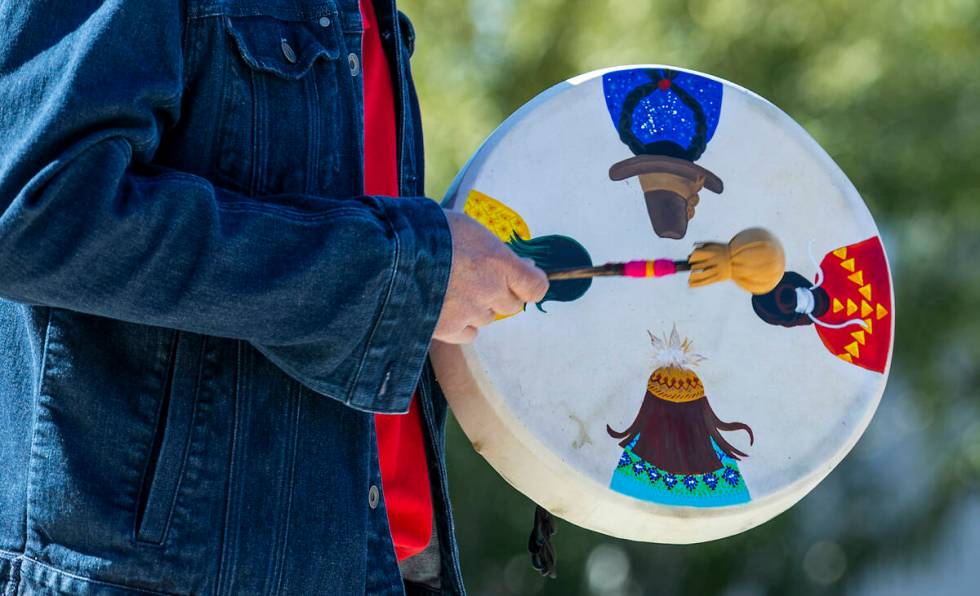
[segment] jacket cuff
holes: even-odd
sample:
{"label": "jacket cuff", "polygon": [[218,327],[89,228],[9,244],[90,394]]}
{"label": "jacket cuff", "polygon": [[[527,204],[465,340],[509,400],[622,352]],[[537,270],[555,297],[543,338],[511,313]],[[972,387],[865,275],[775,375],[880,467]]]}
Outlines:
{"label": "jacket cuff", "polygon": [[435,201],[424,198],[381,199],[395,242],[394,264],[390,286],[381,303],[380,310],[349,394],[348,405],[357,409],[377,413],[407,413],[429,350],[433,333],[440,314],[451,270],[453,253],[451,231],[444,211]]}

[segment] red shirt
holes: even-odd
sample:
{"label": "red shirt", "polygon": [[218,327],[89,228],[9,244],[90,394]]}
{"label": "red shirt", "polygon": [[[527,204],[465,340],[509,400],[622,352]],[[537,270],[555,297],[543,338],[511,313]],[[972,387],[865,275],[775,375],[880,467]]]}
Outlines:
{"label": "red shirt", "polygon": [[[423,551],[430,541],[433,515],[427,462],[417,396],[413,396],[406,415],[375,415],[375,422],[384,497],[397,558],[401,560]],[[364,93],[364,193],[398,197],[397,143],[394,96],[389,65],[382,45],[372,2],[361,0],[360,5],[364,32],[362,46],[362,70]]]}

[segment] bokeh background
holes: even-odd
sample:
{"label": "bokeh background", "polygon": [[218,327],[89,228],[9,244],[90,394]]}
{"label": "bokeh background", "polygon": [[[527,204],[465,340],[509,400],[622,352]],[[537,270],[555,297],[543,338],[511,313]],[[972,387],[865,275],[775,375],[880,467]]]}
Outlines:
{"label": "bokeh background", "polygon": [[830,153],[859,189],[878,222],[892,265],[896,293],[897,333],[891,378],[878,413],[854,451],[819,487],[788,512],[750,532],[712,543],[682,547],[620,541],[558,521],[558,579],[546,581],[531,569],[525,548],[535,505],[504,482],[471,447],[454,420],[448,425],[448,463],[467,588],[475,595],[544,594],[800,594],[980,594],[980,178],[980,0],[698,0],[400,0],[418,31],[413,61],[426,130],[428,195],[441,198],[456,172],[497,124],[540,91],[569,77],[605,66],[654,62],[690,68],[716,75],[760,93],[792,116]]}

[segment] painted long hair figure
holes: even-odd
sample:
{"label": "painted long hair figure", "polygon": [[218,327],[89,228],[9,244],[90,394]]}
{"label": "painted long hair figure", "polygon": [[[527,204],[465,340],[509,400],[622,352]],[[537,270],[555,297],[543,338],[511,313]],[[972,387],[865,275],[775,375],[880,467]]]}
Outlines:
{"label": "painted long hair figure", "polygon": [[660,338],[650,333],[658,366],[648,378],[647,387],[640,410],[632,423],[622,432],[607,426],[608,435],[619,440],[624,449],[610,484],[612,489],[639,499],[672,505],[710,507],[749,502],[750,496],[736,461],[748,455],[731,445],[720,432],[742,430],[748,433],[751,445],[755,440],[751,428],[742,422],[722,422],[711,408],[701,380],[692,368],[705,358],[693,352],[689,339],[681,341],[675,326],[669,337]]}

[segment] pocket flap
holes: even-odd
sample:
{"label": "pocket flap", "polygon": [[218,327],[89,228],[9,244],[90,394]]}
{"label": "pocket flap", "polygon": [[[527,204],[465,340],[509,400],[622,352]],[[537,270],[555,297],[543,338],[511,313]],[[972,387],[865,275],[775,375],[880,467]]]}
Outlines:
{"label": "pocket flap", "polygon": [[267,16],[243,16],[239,17],[225,16],[227,30],[232,36],[243,59],[254,69],[270,73],[285,79],[299,79],[307,73],[317,59],[321,57],[332,60],[337,58],[340,52],[335,31],[310,23],[295,21],[287,21]]}

